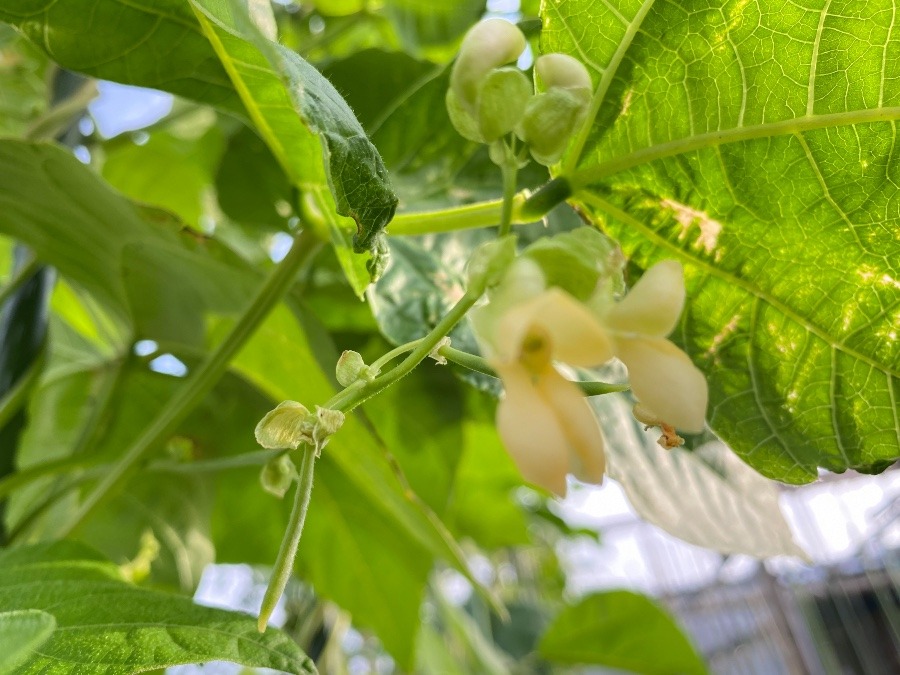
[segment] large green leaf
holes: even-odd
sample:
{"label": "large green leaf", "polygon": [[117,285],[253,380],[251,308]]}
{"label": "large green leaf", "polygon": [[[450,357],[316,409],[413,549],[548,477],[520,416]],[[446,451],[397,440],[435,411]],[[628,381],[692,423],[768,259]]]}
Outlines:
{"label": "large green leaf", "polygon": [[[349,249],[346,223],[342,223],[333,212],[352,219],[355,223],[352,247],[356,254],[373,249],[381,232],[392,217],[397,203],[381,158],[350,109],[335,88],[313,67],[296,53],[269,39],[254,21],[247,6],[235,0],[225,3],[208,0],[192,0],[192,5],[203,29],[233,81],[256,127],[292,181],[315,205],[309,215],[328,224],[340,252],[344,251],[348,275],[358,288],[368,284]],[[333,204],[322,189],[327,184],[331,191]]]}
{"label": "large green leaf", "polygon": [[689,642],[669,615],[648,597],[625,591],[613,591],[587,596],[573,606],[565,608],[556,618],[542,638],[539,648],[541,655],[552,661],[570,664],[588,664],[628,670],[645,675],[705,675],[707,669]]}
{"label": "large green leaf", "polygon": [[57,3],[46,0],[7,0],[0,8],[0,19],[17,27],[63,67],[105,79],[164,90],[239,113],[243,111],[241,103],[216,55],[203,35],[188,6],[179,0],[141,0],[137,2],[84,0]]}
{"label": "large green leaf", "polygon": [[41,610],[53,616],[58,629],[15,673],[88,673],[124,675],[176,665],[214,660],[225,660],[252,667],[266,667],[293,673],[315,673],[315,667],[292,640],[278,630],[271,629],[263,634],[258,633],[255,618],[237,613],[197,606],[185,597],[144,590],[123,581],[117,568],[82,546],[63,543],[53,545],[22,548],[0,552],[0,606],[7,610]]}
{"label": "large green leaf", "polygon": [[678,258],[685,266],[690,301],[676,337],[708,376],[711,388],[710,424],[745,460],[767,476],[797,484],[815,479],[818,469],[879,471],[900,455],[900,339],[900,240],[897,236],[898,170],[895,121],[900,117],[900,64],[895,57],[900,39],[893,27],[892,1],[820,0],[803,6],[772,0],[690,1],[616,0],[602,4],[587,0],[544,2],[542,50],[567,52],[585,61],[598,85],[589,122],[564,159],[562,171],[574,185],[576,201],[602,221],[636,263],[645,267],[662,258]]}

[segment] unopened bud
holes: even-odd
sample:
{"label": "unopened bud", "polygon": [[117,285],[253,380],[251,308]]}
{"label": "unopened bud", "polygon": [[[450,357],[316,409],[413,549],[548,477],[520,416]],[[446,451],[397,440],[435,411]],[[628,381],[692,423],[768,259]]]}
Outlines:
{"label": "unopened bud", "polygon": [[535,63],[535,71],[547,90],[533,97],[529,102],[521,121],[516,130],[518,136],[528,144],[533,157],[538,163],[549,165],[558,161],[565,149],[570,138],[584,120],[591,99],[591,78],[584,65],[572,57],[561,54],[548,54],[538,58]]}
{"label": "unopened bud", "polygon": [[[486,103],[493,113],[497,111],[497,95],[511,87],[510,91],[521,92],[522,81],[511,75],[501,75],[494,81],[490,76],[491,72],[515,61],[526,47],[525,37],[515,25],[502,19],[490,19],[476,24],[464,37],[457,59],[452,68],[446,104],[451,121],[461,135],[476,142],[490,142],[484,135],[485,130],[495,133],[497,129],[506,125],[482,116],[482,98],[487,81],[493,81],[489,88],[488,97],[494,103]],[[514,105],[521,105],[520,116],[525,103],[510,102]],[[515,126],[517,120],[512,122],[507,131]],[[504,111],[502,117],[509,117]]]}
{"label": "unopened bud", "polygon": [[481,138],[488,144],[512,131],[522,118],[529,100],[533,95],[533,88],[531,83],[522,71],[514,67],[494,69],[485,78],[481,87],[478,105],[478,119]]}
{"label": "unopened bud", "polygon": [[283,454],[269,461],[262,469],[260,475],[260,481],[263,488],[268,492],[282,499],[297,476],[296,467],[287,455]]}
{"label": "unopened bud", "polygon": [[284,401],[266,415],[256,426],[255,435],[257,442],[263,447],[269,449],[283,449],[288,448],[295,449],[303,442],[311,442],[311,428],[312,415],[306,407],[296,401]]}
{"label": "unopened bud", "polygon": [[347,387],[361,379],[370,379],[370,370],[359,353],[351,350],[345,350],[341,355],[336,366],[336,378],[341,386]]}

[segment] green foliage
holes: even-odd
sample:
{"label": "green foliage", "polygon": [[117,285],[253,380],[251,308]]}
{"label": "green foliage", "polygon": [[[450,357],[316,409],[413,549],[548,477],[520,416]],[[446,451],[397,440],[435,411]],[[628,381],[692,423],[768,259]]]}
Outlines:
{"label": "green foliage", "polygon": [[545,2],[542,49],[569,53],[586,61],[598,86],[589,125],[564,161],[563,172],[579,187],[576,199],[617,238],[634,262],[646,268],[658,259],[676,257],[686,266],[689,303],[678,339],[709,377],[711,392],[710,423],[746,461],[767,476],[795,484],[814,480],[818,465],[833,470],[881,471],[900,454],[896,412],[900,393],[900,343],[895,338],[900,253],[892,208],[897,193],[892,131],[898,102],[894,60],[886,57],[899,38],[890,31],[890,2],[854,2],[811,8],[789,7],[763,0],[689,3],[558,1]]}
{"label": "green foliage", "polygon": [[680,673],[687,675],[703,675],[708,672],[702,661],[671,618],[655,603],[644,596],[624,591],[613,591],[588,596],[573,606],[565,608],[555,619],[542,638],[539,649],[544,658],[564,663],[599,665],[653,675]]}
{"label": "green foliage", "polygon": [[[259,634],[252,617],[194,605],[187,598],[141,589],[123,581],[117,568],[83,546],[64,543],[53,545],[21,548],[0,553],[0,603],[11,611],[0,614],[0,640],[24,636],[24,630],[31,629],[31,655],[12,673],[69,672],[124,674],[210,660],[225,660],[248,666],[273,668],[294,673],[316,673],[314,665],[287,636],[275,629]],[[13,654],[7,642],[1,652],[5,660]],[[11,614],[19,616],[15,623],[1,620]],[[21,610],[39,610],[26,614]]]}
{"label": "green foliage", "polygon": [[[306,524],[293,570],[317,604],[290,617],[294,637],[331,671],[347,621],[378,638],[370,653],[389,652],[401,670],[421,672],[554,672],[580,663],[652,673],[704,673],[702,662],[672,620],[650,600],[622,591],[594,595],[563,608],[564,577],[554,552],[560,540],[599,535],[566,525],[545,497],[526,488],[494,425],[500,379],[436,362],[442,338],[486,368],[466,312],[516,253],[537,262],[548,283],[591,305],[596,319],[656,261],[675,257],[685,268],[688,303],[672,336],[710,382],[709,428],[678,449],[664,451],[630,414],[633,398],[616,394],[591,401],[606,437],[608,468],[641,516],[684,540],[728,553],[802,556],[778,507],[777,481],[813,481],[819,469],[879,471],[899,457],[900,362],[895,124],[900,112],[892,7],[887,1],[826,3],[808,9],[769,0],[549,0],[522,4],[533,55],[563,52],[587,66],[592,93],[575,76],[558,78],[556,93],[532,95],[532,74],[510,66],[494,77],[514,85],[485,91],[485,134],[508,132],[494,151],[510,168],[532,155],[553,166],[518,167],[517,185],[505,186],[487,150],[455,132],[445,105],[452,63],[463,35],[486,10],[483,0],[443,3],[409,0],[271,3],[266,0],[6,1],[1,8],[0,77],[0,269],[2,301],[27,305],[32,331],[0,311],[0,395],[1,420],[0,467],[0,672],[131,672],[215,658],[303,673],[315,667],[283,633],[257,634],[253,618],[193,606],[187,598],[212,561],[271,565],[282,545],[298,454],[258,448],[252,430],[282,400],[340,411],[346,422],[320,451]],[[61,70],[178,94],[172,113],[138,134],[106,139],[77,124],[93,82],[71,97]],[[492,264],[471,255],[508,213],[516,229]],[[12,249],[25,247],[48,269],[22,288],[10,263]],[[458,572],[475,590],[467,603],[452,602],[440,582]],[[353,349],[360,360],[334,381],[338,354]],[[56,540],[71,533],[101,553]],[[472,560],[491,569],[491,582],[469,569]],[[33,349],[20,359],[15,339],[25,336]],[[626,378],[609,366],[595,377]],[[527,201],[553,175],[551,187]]]}

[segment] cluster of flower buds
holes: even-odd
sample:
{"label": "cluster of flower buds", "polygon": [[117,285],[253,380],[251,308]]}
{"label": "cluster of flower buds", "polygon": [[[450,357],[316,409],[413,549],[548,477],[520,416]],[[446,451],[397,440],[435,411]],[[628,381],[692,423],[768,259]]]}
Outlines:
{"label": "cluster of flower buds", "polygon": [[476,25],[466,34],[451,73],[446,102],[451,121],[459,133],[470,140],[491,145],[512,132],[527,145],[535,161],[547,165],[557,162],[563,153],[570,138],[584,121],[591,97],[591,78],[583,64],[566,54],[546,54],[537,58],[534,67],[542,92],[535,94],[532,84],[515,63],[526,47],[526,38],[516,26],[502,19],[489,19]]}

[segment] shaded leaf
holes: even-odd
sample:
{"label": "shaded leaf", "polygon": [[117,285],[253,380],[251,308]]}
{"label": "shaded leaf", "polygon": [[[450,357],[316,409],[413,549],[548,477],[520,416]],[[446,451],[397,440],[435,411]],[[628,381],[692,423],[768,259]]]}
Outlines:
{"label": "shaded leaf", "polygon": [[7,0],[0,9],[0,19],[17,27],[65,68],[113,81],[160,89],[239,113],[243,113],[243,107],[214,51],[203,35],[186,3],[172,1],[136,3],[118,1],[102,2],[79,0],[59,4],[33,0]]}
{"label": "shaded leaf", "polygon": [[[388,175],[379,155],[350,109],[328,80],[296,53],[267,38],[253,23],[246,7],[235,1],[226,5],[205,0],[193,0],[192,4],[203,28],[240,92],[251,118],[294,184],[317,200],[321,220],[332,207],[310,186],[320,182],[329,185],[337,213],[352,218],[356,225],[352,249],[357,253],[372,250],[380,233],[393,215],[397,200],[390,187]],[[334,222],[331,229],[344,227]]]}
{"label": "shaded leaf", "polygon": [[631,414],[631,403],[624,396],[612,394],[590,399],[600,413],[607,443],[608,474],[622,485],[631,504],[642,518],[684,541],[727,554],[743,554],[759,557],[782,555],[807,556],[795,542],[779,505],[780,490],[776,484],[762,477],[741,461],[719,441],[709,442],[692,451],[681,448],[665,449],[657,444],[658,430],[645,431]]}
{"label": "shaded leaf", "polygon": [[708,672],[700,657],[670,616],[648,597],[625,591],[612,591],[587,596],[576,604],[566,608],[555,618],[540,642],[539,651],[542,656],[557,663],[598,665],[632,671],[644,675],[702,675]]}

